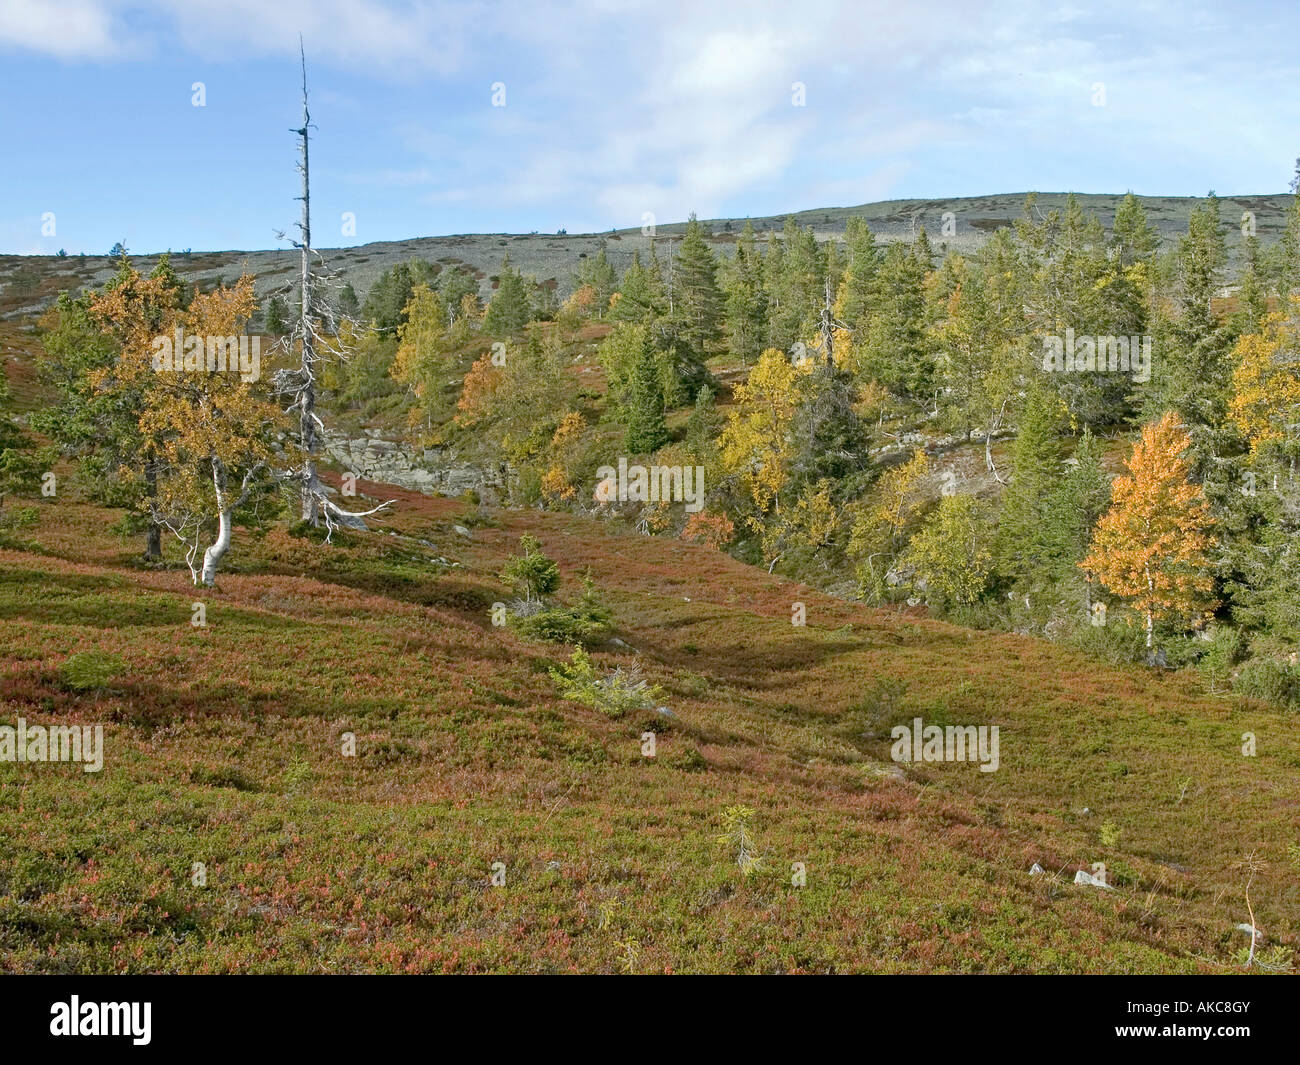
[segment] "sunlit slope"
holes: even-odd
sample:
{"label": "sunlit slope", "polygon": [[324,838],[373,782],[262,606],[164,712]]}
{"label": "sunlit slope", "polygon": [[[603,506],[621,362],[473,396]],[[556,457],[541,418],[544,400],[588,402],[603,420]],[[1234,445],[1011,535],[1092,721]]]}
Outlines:
{"label": "sunlit slope", "polygon": [[[184,569],[139,570],[136,544],[108,530],[118,514],[67,499],[40,504],[41,522],[0,555],[0,724],[104,723],[106,754],[99,774],[68,764],[0,765],[0,971],[1233,971],[1250,903],[1271,947],[1297,945],[1300,719],[1253,703],[1205,696],[1186,681],[1137,668],[1115,669],[1030,638],[992,635],[831,599],[703,548],[621,532],[591,518],[474,508],[362,483],[398,504],[385,527],[329,547],[274,531],[259,539],[241,531],[216,591],[196,594]],[[491,624],[491,605],[509,596],[497,574],[526,531],[562,566],[566,598],[587,570],[616,619],[618,639],[594,654],[602,669],[637,660],[672,710],[611,718],[559,698],[547,670],[569,657],[566,647],[525,642]],[[1001,764],[893,762],[889,729],[920,717],[925,724],[999,726]],[[93,649],[121,659],[107,690],[75,692],[59,669],[71,654]],[[743,876],[732,842],[722,842],[724,811],[743,804],[760,867]],[[1113,891],[1073,884],[1075,871],[1101,862]],[[643,757],[643,733],[656,732],[656,757]],[[207,625],[191,625],[194,602],[205,603]],[[1241,754],[1244,732],[1256,735],[1257,756]],[[805,603],[806,626],[791,624],[794,603]]]}

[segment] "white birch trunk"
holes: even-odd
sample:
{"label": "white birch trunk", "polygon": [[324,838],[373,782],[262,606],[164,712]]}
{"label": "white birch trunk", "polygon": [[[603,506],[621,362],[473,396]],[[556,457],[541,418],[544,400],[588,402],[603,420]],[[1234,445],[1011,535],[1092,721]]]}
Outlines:
{"label": "white birch trunk", "polygon": [[215,583],[215,576],[220,563],[228,551],[231,543],[232,529],[232,507],[229,503],[226,491],[226,476],[224,466],[219,459],[213,458],[213,477],[216,495],[219,522],[217,538],[204,552],[201,579],[204,585],[210,587]]}

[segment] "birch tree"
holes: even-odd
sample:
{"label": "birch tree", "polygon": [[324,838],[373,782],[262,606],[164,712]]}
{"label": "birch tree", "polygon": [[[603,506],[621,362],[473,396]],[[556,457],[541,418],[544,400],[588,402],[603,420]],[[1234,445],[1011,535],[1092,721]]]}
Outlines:
{"label": "birch tree", "polygon": [[1210,570],[1211,529],[1214,522],[1200,485],[1190,483],[1191,462],[1185,457],[1193,443],[1174,412],[1167,412],[1158,423],[1146,425],[1127,465],[1130,473],[1113,481],[1112,507],[1097,523],[1088,556],[1078,566],[1095,574],[1103,585],[1128,601],[1145,619],[1146,647],[1152,648],[1155,622],[1158,617],[1206,617],[1216,605],[1210,594],[1214,585]]}

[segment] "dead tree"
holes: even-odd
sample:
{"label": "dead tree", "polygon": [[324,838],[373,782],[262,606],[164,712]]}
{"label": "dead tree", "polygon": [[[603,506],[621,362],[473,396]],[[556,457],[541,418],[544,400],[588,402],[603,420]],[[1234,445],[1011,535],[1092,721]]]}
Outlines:
{"label": "dead tree", "polygon": [[834,340],[834,331],[838,329],[850,334],[854,331],[834,316],[831,279],[827,277],[825,284],[824,302],[819,314],[819,329],[820,339],[819,350],[824,357],[826,368],[834,368],[833,344]]}
{"label": "dead tree", "polygon": [[[324,293],[339,280],[325,269],[323,259],[311,246],[309,160],[310,116],[304,51],[300,37],[303,116],[302,127],[291,131],[300,138],[300,160],[298,167],[302,179],[300,239],[290,242],[299,249],[301,262],[299,316],[286,340],[288,350],[299,349],[299,366],[278,371],[273,378],[277,392],[291,399],[285,413],[297,411],[301,465],[287,472],[285,479],[299,484],[302,520],[314,526],[327,525],[327,540],[337,526],[365,528],[364,518],[390,507],[391,500],[364,512],[347,512],[330,500],[319,477],[316,458],[324,425],[316,411],[317,380],[321,363],[327,358],[346,359],[347,355],[337,337],[340,317]],[[332,341],[318,332],[317,321],[331,322],[337,336]]]}

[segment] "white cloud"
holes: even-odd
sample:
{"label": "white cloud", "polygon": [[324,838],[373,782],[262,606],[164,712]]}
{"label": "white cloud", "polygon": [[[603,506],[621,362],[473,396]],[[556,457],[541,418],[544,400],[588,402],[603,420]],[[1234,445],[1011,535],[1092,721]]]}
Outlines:
{"label": "white cloud", "polygon": [[94,0],[62,0],[56,4],[43,0],[0,0],[0,44],[50,55],[60,59],[102,58],[118,53],[121,48],[114,30],[113,21],[105,5]]}

